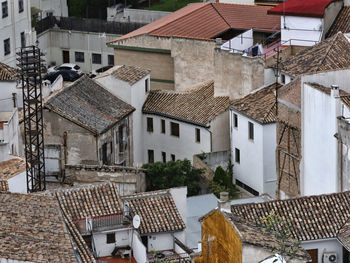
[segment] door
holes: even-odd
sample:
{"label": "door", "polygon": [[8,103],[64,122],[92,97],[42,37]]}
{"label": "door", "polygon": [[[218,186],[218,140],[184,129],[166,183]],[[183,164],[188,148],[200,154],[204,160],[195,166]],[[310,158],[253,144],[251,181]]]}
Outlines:
{"label": "door", "polygon": [[64,63],[70,63],[69,51],[65,50],[62,50],[63,62]]}
{"label": "door", "polygon": [[309,249],[311,250],[306,250],[309,254],[312,260],[311,263],[318,263],[318,249]]}
{"label": "door", "polygon": [[56,176],[60,174],[60,165],[61,157],[60,159],[61,153],[60,145],[46,145],[45,148],[45,171],[46,175],[52,175]]}

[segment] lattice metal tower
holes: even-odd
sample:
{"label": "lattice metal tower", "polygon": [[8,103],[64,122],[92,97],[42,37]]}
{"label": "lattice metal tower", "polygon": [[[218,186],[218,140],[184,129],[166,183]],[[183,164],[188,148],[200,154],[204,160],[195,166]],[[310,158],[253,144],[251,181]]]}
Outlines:
{"label": "lattice metal tower", "polygon": [[43,124],[42,99],[42,83],[41,72],[43,67],[42,62],[43,62],[42,57],[43,55],[38,47],[34,46],[30,46],[22,48],[17,54],[18,65],[21,71],[22,84],[23,102],[24,132],[26,166],[27,186],[27,191],[30,192],[44,191],[46,189],[45,172],[44,147]]}

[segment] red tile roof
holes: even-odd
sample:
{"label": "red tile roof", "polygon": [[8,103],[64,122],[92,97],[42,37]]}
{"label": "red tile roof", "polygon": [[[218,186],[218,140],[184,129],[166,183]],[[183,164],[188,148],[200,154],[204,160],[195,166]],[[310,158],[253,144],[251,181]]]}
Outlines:
{"label": "red tile roof", "polygon": [[214,38],[218,35],[229,29],[247,30],[253,28],[259,31],[276,32],[280,26],[280,20],[279,16],[270,16],[266,14],[270,7],[263,6],[243,5],[219,3],[192,3],[183,8],[152,23],[147,25],[108,43],[112,43],[133,37],[146,34],[154,36],[175,37],[179,37],[195,39],[203,39],[210,40]]}
{"label": "red tile roof", "polygon": [[340,0],[288,0],[284,3],[282,3],[268,10],[268,14],[281,15],[297,16],[310,17],[314,17],[323,18],[325,11],[326,8],[330,3],[335,2]]}

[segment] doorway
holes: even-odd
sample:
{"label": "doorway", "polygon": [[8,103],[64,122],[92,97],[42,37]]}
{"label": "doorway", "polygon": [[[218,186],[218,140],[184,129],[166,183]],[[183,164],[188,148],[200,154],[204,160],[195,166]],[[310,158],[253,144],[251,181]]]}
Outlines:
{"label": "doorway", "polygon": [[65,50],[62,50],[63,62],[64,63],[70,63],[69,51]]}

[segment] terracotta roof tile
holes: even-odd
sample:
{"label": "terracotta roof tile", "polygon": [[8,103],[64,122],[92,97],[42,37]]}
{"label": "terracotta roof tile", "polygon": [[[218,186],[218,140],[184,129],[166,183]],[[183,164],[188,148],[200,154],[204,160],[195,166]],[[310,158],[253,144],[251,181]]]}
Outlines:
{"label": "terracotta roof tile", "polygon": [[330,37],[338,33],[339,32],[345,33],[349,33],[350,31],[350,6],[344,6],[338,15],[327,34],[327,37]]}
{"label": "terracotta roof tile", "polygon": [[257,203],[231,206],[232,213],[256,224],[261,224],[261,219],[267,216],[272,212],[280,216],[284,220],[291,220],[292,227],[291,232],[293,237],[301,241],[331,238],[335,238],[339,230],[350,217],[350,191],[346,192],[320,195],[316,196],[301,197],[292,199],[270,201],[262,203]]}
{"label": "terracotta roof tile", "polygon": [[184,92],[160,91],[151,91],[143,107],[143,113],[152,114],[164,116],[177,119],[181,121],[189,122],[204,126],[205,126],[217,116],[229,108],[229,98],[225,96],[214,97],[214,82],[210,81]]}
{"label": "terracotta roof tile", "polygon": [[284,3],[279,4],[275,7],[274,7],[268,11],[269,14],[286,15],[293,16],[316,17],[322,18],[324,16],[325,10],[328,5],[333,2],[339,1],[341,0],[306,0],[308,1],[302,0],[289,0]]}
{"label": "terracotta roof tile", "polygon": [[60,91],[49,97],[45,103],[45,107],[62,116],[84,127],[92,132],[100,134],[116,123],[135,110],[135,108],[114,96],[94,81],[86,76],[83,76],[69,86],[64,88]]}
{"label": "terracotta roof tile", "polygon": [[154,22],[110,42],[111,43],[137,36],[147,34],[154,36],[173,37],[181,37],[195,39],[202,39],[213,40],[213,38],[229,29],[246,30],[254,28],[258,31],[268,31],[273,32],[278,30],[280,26],[280,20],[279,16],[270,16],[266,14],[269,7],[261,6],[218,3],[193,3],[177,11]]}
{"label": "terracotta roof tile", "polygon": [[56,199],[52,197],[48,196],[29,194],[7,193],[0,193],[0,216],[1,220],[0,229],[0,252],[1,258],[30,262],[77,262],[73,248]]}
{"label": "terracotta roof tile", "polygon": [[102,73],[95,77],[95,79],[96,79],[110,75],[111,75],[118,79],[122,80],[131,84],[131,85],[135,83],[146,76],[152,72],[148,69],[145,69],[140,67],[123,65],[124,66],[116,66]]}
{"label": "terracotta roof tile", "polygon": [[[263,124],[272,123],[276,121],[276,101],[275,90],[277,85],[273,84],[248,95],[241,99],[234,100],[231,104],[232,108],[249,117]],[[279,88],[282,85],[278,85]]]}
{"label": "terracotta roof tile", "polygon": [[303,50],[295,55],[281,62],[281,71],[286,74],[292,77],[295,77],[302,74],[314,73],[318,72],[348,68],[350,67],[350,44],[348,40],[342,33],[338,33],[332,37],[325,40],[313,46]]}
{"label": "terracotta roof tile", "polygon": [[162,190],[160,191],[146,192],[122,197],[123,201],[128,203],[133,215],[138,214],[141,219],[141,224],[139,230],[141,234],[152,233],[179,231],[184,229],[185,225],[170,193],[169,190]]}
{"label": "terracotta roof tile", "polygon": [[13,158],[6,161],[0,162],[0,179],[7,180],[25,171],[26,169],[26,164],[24,159],[20,158]]}
{"label": "terracotta roof tile", "polygon": [[11,67],[5,64],[0,62],[0,81],[4,81],[15,80],[19,77],[19,73],[17,69]]}

